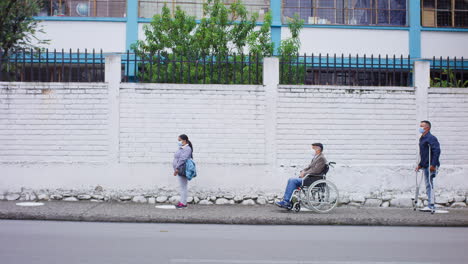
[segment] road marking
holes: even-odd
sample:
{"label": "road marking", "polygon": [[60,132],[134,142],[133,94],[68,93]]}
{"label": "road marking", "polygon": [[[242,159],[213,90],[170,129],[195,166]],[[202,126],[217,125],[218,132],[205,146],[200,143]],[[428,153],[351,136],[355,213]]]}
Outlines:
{"label": "road marking", "polygon": [[37,202],[19,202],[21,203],[16,203],[17,206],[43,206],[44,204],[45,203]]}
{"label": "road marking", "polygon": [[208,263],[241,264],[441,264],[438,262],[387,262],[365,261],[306,261],[300,260],[294,261],[260,260],[237,260],[215,259],[170,259],[171,263]]}
{"label": "road marking", "polygon": [[160,209],[167,209],[172,210],[170,209],[175,209],[177,208],[173,205],[156,205],[155,208]]}

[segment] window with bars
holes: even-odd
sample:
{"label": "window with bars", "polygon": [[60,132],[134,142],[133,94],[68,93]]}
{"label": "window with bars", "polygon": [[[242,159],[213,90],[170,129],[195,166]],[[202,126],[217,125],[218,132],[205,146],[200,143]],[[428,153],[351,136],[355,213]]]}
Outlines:
{"label": "window with bars", "polygon": [[[201,19],[203,16],[203,5],[207,0],[139,0],[139,17],[146,18],[152,18],[156,14],[161,14],[162,8],[165,3],[169,9],[174,13],[177,6],[180,6],[188,15],[193,16],[197,19]],[[265,13],[269,11],[270,1],[268,0],[244,0],[243,3],[246,7],[250,14],[258,13],[259,17],[258,21],[263,21]],[[228,5],[232,4],[235,0],[224,0],[224,4]]]}
{"label": "window with bars", "polygon": [[468,28],[468,0],[422,0],[421,9],[422,25],[426,27],[455,27]]}
{"label": "window with bars", "polygon": [[42,0],[42,7],[41,11],[36,15],[41,16],[55,16],[78,17],[126,17],[126,0],[89,0],[85,1],[81,0]]}
{"label": "window with bars", "polygon": [[347,25],[369,25],[392,26],[407,26],[407,0],[283,0],[283,21],[297,14],[304,20],[306,24],[324,24]]}

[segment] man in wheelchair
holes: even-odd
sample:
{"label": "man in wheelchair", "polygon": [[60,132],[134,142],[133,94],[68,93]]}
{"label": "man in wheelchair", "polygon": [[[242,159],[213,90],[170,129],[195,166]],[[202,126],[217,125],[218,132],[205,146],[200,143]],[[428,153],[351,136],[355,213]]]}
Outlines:
{"label": "man in wheelchair", "polygon": [[[323,144],[319,143],[312,144],[312,148],[315,153],[315,155],[312,160],[309,166],[300,172],[299,178],[289,178],[284,195],[283,200],[275,203],[278,206],[287,209],[291,207],[290,200],[293,193],[297,188],[301,186],[303,182],[303,178],[308,175],[309,176],[315,176],[320,177],[322,173],[326,167],[327,161],[323,153]],[[311,181],[309,185],[311,184],[315,177],[310,177]]]}

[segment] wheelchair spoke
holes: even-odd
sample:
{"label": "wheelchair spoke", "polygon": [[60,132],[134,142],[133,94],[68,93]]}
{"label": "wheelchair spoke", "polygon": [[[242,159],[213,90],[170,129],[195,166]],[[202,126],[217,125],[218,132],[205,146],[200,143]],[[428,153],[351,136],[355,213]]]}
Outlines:
{"label": "wheelchair spoke", "polygon": [[339,197],[338,191],[334,185],[334,184],[326,180],[321,180],[316,182],[310,186],[307,198],[309,207],[314,211],[322,213],[327,212],[333,209],[337,205]]}

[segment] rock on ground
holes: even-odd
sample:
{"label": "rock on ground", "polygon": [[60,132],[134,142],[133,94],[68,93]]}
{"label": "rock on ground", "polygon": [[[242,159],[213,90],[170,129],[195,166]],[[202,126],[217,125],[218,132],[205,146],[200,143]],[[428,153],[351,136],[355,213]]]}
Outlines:
{"label": "rock on ground", "polygon": [[49,195],[44,193],[42,193],[37,196],[38,200],[42,201],[46,201],[49,200]]}
{"label": "rock on ground", "polygon": [[180,201],[180,196],[173,196],[169,198],[169,202],[172,203],[176,203]]}
{"label": "rock on ground", "polygon": [[62,200],[64,201],[73,202],[80,201],[75,197],[67,197]]}
{"label": "rock on ground", "polygon": [[413,206],[411,198],[395,198],[390,201],[390,206],[393,207],[408,208]]}
{"label": "rock on ground", "polygon": [[152,197],[149,197],[148,199],[148,203],[151,204],[155,204],[156,202],[156,198]]}
{"label": "rock on ground", "polygon": [[234,197],[234,200],[236,203],[244,201],[243,200],[243,196],[238,195]]}
{"label": "rock on ground", "polygon": [[138,203],[146,203],[147,201],[147,199],[143,196],[137,196],[133,197],[132,201]]}
{"label": "rock on ground", "polygon": [[37,199],[37,195],[35,193],[31,193],[29,197],[30,200],[33,201]]}
{"label": "rock on ground", "polygon": [[93,199],[100,200],[104,200],[105,197],[103,195],[97,194],[93,194],[92,197]]}
{"label": "rock on ground", "polygon": [[197,204],[204,205],[212,205],[213,203],[211,201],[207,200],[202,200]]}
{"label": "rock on ground", "polygon": [[385,194],[387,195],[383,195],[382,198],[383,201],[389,201],[393,199],[394,197],[391,195]]}
{"label": "rock on ground", "polygon": [[159,203],[163,203],[167,201],[168,197],[166,196],[159,196],[156,198],[156,202]]}
{"label": "rock on ground", "polygon": [[4,199],[10,201],[12,201],[17,200],[21,198],[21,194],[17,193],[9,193],[5,195],[4,194]]}
{"label": "rock on ground", "polygon": [[91,195],[83,194],[82,195],[78,195],[78,197],[76,197],[80,200],[90,200],[92,198]]}
{"label": "rock on ground", "polygon": [[258,195],[254,194],[248,194],[250,195],[246,195],[245,194],[244,199],[247,200],[253,199],[253,200],[258,198]]}
{"label": "rock on ground", "polygon": [[350,197],[351,202],[358,203],[364,203],[366,199],[365,198],[363,195],[357,195]]}
{"label": "rock on ground", "polygon": [[62,195],[58,194],[54,194],[49,197],[53,200],[60,200],[64,197]]}
{"label": "rock on ground", "polygon": [[383,202],[379,199],[374,199],[370,198],[372,199],[366,199],[365,203],[364,204],[365,207],[380,207],[380,206],[382,203]]}
{"label": "rock on ground", "polygon": [[246,199],[248,200],[245,200],[240,204],[245,205],[255,205],[255,201],[251,199]]}
{"label": "rock on ground", "polygon": [[443,197],[436,197],[435,199],[435,203],[438,204],[442,204],[444,205],[450,203],[453,198],[450,198],[442,196]]}
{"label": "rock on ground", "polygon": [[340,197],[339,204],[346,204],[350,203],[350,201],[349,197],[342,197],[341,199]]}
{"label": "rock on ground", "polygon": [[258,204],[263,205],[267,204],[268,201],[267,200],[265,197],[258,197],[256,201]]}
{"label": "rock on ground", "polygon": [[10,193],[12,194],[7,194],[6,196],[6,200],[11,201],[18,200],[20,198],[20,194],[14,193]]}
{"label": "rock on ground", "polygon": [[215,204],[220,205],[224,205],[229,203],[230,202],[226,199],[224,198],[220,198],[216,200]]}
{"label": "rock on ground", "polygon": [[130,196],[122,196],[118,198],[122,201],[129,201],[133,198]]}
{"label": "rock on ground", "polygon": [[456,202],[452,204],[451,207],[452,208],[465,208],[467,205],[463,202]]}

